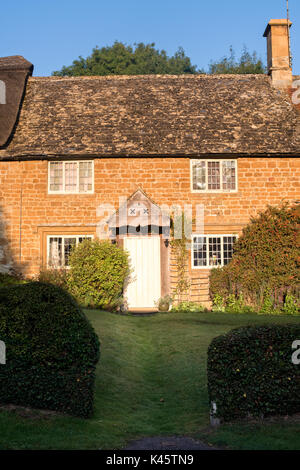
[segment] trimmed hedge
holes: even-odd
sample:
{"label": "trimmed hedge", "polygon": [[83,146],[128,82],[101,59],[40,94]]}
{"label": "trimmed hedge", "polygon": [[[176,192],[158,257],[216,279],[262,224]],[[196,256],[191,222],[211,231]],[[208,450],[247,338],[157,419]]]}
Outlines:
{"label": "trimmed hedge", "polygon": [[93,394],[95,375],[95,368],[99,358],[99,340],[93,329],[80,308],[72,297],[60,288],[47,284],[35,282],[22,285],[9,287],[0,289],[0,339],[6,343],[6,365],[0,365],[0,403],[5,404],[9,403],[18,405],[59,411],[83,417],[91,416],[93,409]]}
{"label": "trimmed hedge", "polygon": [[116,244],[113,244],[109,241],[96,239],[92,240],[86,239],[75,247],[72,251],[69,258],[70,269],[67,279],[68,290],[76,299],[81,305],[94,308],[101,308],[109,310],[113,310],[123,303],[123,295],[124,283],[130,272],[128,257],[128,253]]}
{"label": "trimmed hedge", "polygon": [[293,353],[292,344],[296,339],[300,340],[300,325],[279,325],[269,326],[264,326],[236,328],[227,334],[214,338],[208,349],[208,388],[210,404],[216,402],[217,410],[215,416],[226,421],[252,416],[285,415],[300,412],[300,365],[293,364],[291,359]]}

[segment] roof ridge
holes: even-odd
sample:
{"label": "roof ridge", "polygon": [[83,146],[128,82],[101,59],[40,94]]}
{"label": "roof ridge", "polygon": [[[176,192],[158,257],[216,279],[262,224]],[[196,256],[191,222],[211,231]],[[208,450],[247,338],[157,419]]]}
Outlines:
{"label": "roof ridge", "polygon": [[214,75],[206,74],[182,74],[178,75],[164,74],[142,74],[140,75],[99,75],[67,76],[32,76],[30,80],[45,80],[49,79],[54,81],[69,80],[86,80],[99,79],[97,80],[118,79],[120,80],[125,79],[150,78],[152,79],[157,78],[180,79],[186,78],[197,79],[202,79],[204,78],[213,80],[222,79],[243,79],[247,78],[249,80],[256,78],[266,79],[268,80],[271,78],[266,74],[212,74]]}

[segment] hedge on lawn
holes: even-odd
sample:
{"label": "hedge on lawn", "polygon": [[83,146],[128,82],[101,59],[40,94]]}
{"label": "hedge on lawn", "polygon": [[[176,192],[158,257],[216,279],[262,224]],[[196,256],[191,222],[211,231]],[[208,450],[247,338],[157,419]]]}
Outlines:
{"label": "hedge on lawn", "polygon": [[54,410],[82,417],[91,417],[93,410],[93,397],[95,374],[95,368],[99,358],[99,340],[93,329],[80,308],[72,297],[60,288],[49,284],[33,282],[27,284],[0,288],[0,339],[6,343],[6,365],[0,365],[0,404],[12,404],[36,408]]}
{"label": "hedge on lawn", "polygon": [[113,310],[122,303],[123,290],[126,279],[130,273],[128,257],[128,253],[116,244],[113,244],[109,241],[96,239],[92,240],[86,239],[75,247],[72,251],[69,258],[70,269],[67,280],[68,290],[76,299],[82,305],[89,307]]}
{"label": "hedge on lawn", "polygon": [[224,335],[214,338],[208,349],[208,388],[210,404],[215,403],[217,408],[215,416],[225,421],[249,417],[258,417],[272,415],[288,415],[300,412],[300,365],[293,364],[292,359],[293,350],[292,345],[295,340],[300,340],[300,325],[279,325],[267,326],[247,327],[235,329]]}

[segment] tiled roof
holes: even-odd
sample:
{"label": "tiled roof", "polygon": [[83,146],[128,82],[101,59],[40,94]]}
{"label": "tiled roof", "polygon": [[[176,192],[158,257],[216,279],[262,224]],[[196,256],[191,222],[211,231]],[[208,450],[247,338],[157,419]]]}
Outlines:
{"label": "tiled roof", "polygon": [[45,78],[29,77],[24,100],[16,129],[8,145],[0,150],[0,158],[11,158],[61,156],[131,156],[182,155],[193,156],[209,154],[266,155],[300,155],[299,116],[288,95],[273,88],[269,77],[264,75],[184,75],[180,76],[160,75],[135,76],[72,77],[68,78],[53,77]]}

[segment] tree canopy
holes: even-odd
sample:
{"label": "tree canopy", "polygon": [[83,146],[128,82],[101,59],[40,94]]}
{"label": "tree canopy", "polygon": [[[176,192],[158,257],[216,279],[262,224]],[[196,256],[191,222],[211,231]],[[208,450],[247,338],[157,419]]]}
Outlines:
{"label": "tree canopy", "polygon": [[56,76],[111,75],[132,75],[155,74],[193,74],[197,73],[196,66],[192,65],[190,58],[186,56],[184,50],[180,47],[174,55],[169,57],[164,50],[159,50],[155,48],[155,43],[148,44],[140,43],[134,45],[134,47],[126,45],[117,41],[111,46],[99,48],[97,47],[93,49],[92,54],[86,58],[80,57],[69,66],[63,66],[61,70],[52,73]]}
{"label": "tree canopy", "polygon": [[247,49],[245,45],[239,59],[236,59],[234,50],[230,46],[229,56],[223,58],[218,61],[210,63],[209,68],[209,73],[212,74],[262,74],[266,73],[266,69],[261,59],[257,58],[257,53],[254,51],[251,55]]}
{"label": "tree canopy", "polygon": [[[173,56],[168,56],[165,50],[159,50],[155,48],[155,43],[146,44],[142,43],[135,44],[132,46],[116,41],[113,45],[100,48],[96,47],[92,50],[92,54],[85,59],[81,56],[68,66],[64,66],[59,70],[52,73],[56,76],[82,76],[105,75],[134,75],[157,74],[188,74],[207,73],[202,69],[198,69],[196,65],[192,65],[191,60],[180,46]],[[250,53],[244,45],[240,58],[236,58],[234,50],[230,47],[229,55],[224,57],[218,61],[212,61],[209,65],[207,74],[262,74],[267,71],[261,59],[258,58],[256,52]]]}

